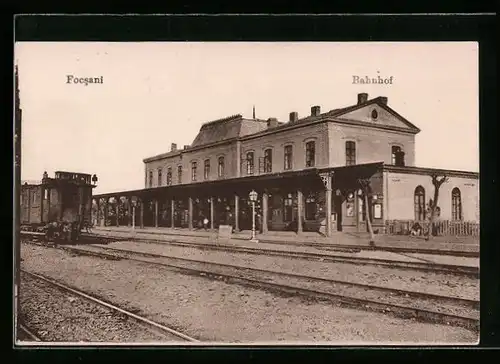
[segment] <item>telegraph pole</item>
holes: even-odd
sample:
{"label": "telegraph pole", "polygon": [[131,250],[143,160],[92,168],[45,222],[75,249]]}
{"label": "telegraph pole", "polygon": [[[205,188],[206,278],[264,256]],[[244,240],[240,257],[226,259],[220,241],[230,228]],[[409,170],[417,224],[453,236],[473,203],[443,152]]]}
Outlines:
{"label": "telegraph pole", "polygon": [[16,338],[17,336],[19,322],[18,318],[19,312],[19,306],[20,276],[20,255],[21,251],[20,246],[21,242],[20,231],[20,205],[21,183],[21,129],[22,111],[20,107],[19,86],[18,67],[16,63],[15,68],[15,87],[14,128],[14,146],[15,150],[14,171],[14,208],[15,214],[13,219],[14,225],[14,290],[15,318]]}

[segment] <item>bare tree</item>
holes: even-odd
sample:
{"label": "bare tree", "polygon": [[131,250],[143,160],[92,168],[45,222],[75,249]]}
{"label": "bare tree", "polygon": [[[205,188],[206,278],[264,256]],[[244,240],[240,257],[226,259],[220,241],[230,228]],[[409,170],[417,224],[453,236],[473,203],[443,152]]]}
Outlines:
{"label": "bare tree", "polygon": [[358,183],[360,186],[363,192],[365,209],[366,211],[366,219],[370,236],[370,244],[373,245],[375,240],[374,235],[373,229],[371,221],[371,209],[369,204],[369,200],[368,196],[371,190],[371,182],[369,178],[366,178],[362,179],[358,179]]}
{"label": "bare tree", "polygon": [[434,189],[434,198],[429,201],[430,216],[429,229],[426,236],[426,240],[429,240],[432,235],[432,231],[434,226],[438,208],[439,191],[442,184],[448,181],[448,177],[444,174],[440,176],[438,173],[431,174],[432,182]]}

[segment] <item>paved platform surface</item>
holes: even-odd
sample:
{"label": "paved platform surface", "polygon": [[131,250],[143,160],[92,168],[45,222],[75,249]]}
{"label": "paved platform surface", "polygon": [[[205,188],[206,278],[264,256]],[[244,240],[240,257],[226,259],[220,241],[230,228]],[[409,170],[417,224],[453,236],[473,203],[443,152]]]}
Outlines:
{"label": "paved platform surface", "polygon": [[[239,233],[237,237],[228,241],[217,243],[220,246],[253,248],[282,251],[286,252],[311,253],[321,254],[327,256],[339,256],[352,257],[409,262],[421,262],[467,266],[479,266],[479,259],[474,257],[461,257],[431,254],[390,252],[381,250],[373,250],[363,249],[364,246],[359,244],[340,244],[309,242],[308,245],[301,244],[302,240],[297,241],[290,237],[284,236],[285,240],[281,243],[271,240],[275,237],[258,235],[259,243],[249,242],[250,235],[245,236],[245,233]],[[150,239],[158,241],[177,241],[185,243],[192,243],[212,245],[216,244],[216,240],[217,233],[205,231],[188,231],[168,229],[161,229],[148,228],[132,230],[126,227],[107,227],[105,228],[94,228],[92,233],[106,236],[110,236],[132,240],[137,239]],[[351,252],[340,251],[335,249],[349,247],[361,249],[362,250]]]}

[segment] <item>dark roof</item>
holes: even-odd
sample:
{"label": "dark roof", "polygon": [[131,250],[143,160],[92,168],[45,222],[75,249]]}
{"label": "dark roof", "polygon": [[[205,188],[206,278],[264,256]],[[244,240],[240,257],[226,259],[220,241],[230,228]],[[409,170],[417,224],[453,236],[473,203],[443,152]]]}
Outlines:
{"label": "dark roof", "polygon": [[262,120],[254,119],[245,119],[239,114],[220,119],[203,124],[198,134],[191,145],[191,147],[195,147],[209,144],[229,139],[237,138],[258,132],[267,128],[267,122]]}

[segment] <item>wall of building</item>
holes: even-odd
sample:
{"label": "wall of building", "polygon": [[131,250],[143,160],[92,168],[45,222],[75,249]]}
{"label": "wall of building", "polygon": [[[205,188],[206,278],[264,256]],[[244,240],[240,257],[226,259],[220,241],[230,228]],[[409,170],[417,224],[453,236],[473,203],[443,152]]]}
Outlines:
{"label": "wall of building", "polygon": [[[241,157],[245,160],[247,151],[254,151],[254,164],[255,174],[259,173],[259,158],[263,158],[265,149],[270,148],[273,150],[272,157],[272,173],[281,172],[285,171],[284,166],[284,149],[286,145],[293,145],[292,160],[292,170],[298,170],[305,169],[306,159],[306,142],[313,140],[316,142],[315,147],[315,167],[319,168],[328,166],[328,129],[325,122],[320,124],[315,124],[300,128],[286,130],[261,136],[256,138],[246,139],[242,140],[241,145]],[[241,176],[246,176],[246,166],[244,163],[241,170]]]}
{"label": "wall of building", "polygon": [[387,164],[392,164],[392,157],[391,146],[395,145],[400,146],[405,153],[405,166],[414,166],[415,158],[415,136],[411,134],[386,130],[381,130],[359,126],[344,125],[331,122],[328,124],[329,146],[329,165],[333,167],[342,166],[346,165],[346,154],[345,145],[346,141],[356,141],[356,163],[359,164],[378,162],[382,161]]}
{"label": "wall of building", "polygon": [[[414,196],[415,188],[420,185],[425,189],[425,200],[427,204],[434,195],[434,187],[430,175],[416,174],[398,173],[386,171],[384,172],[387,181],[386,218],[390,220],[397,219],[414,219]],[[479,221],[479,180],[471,178],[453,176],[445,183],[440,187],[439,194],[438,205],[441,210],[441,219],[448,220],[452,218],[452,201],[451,194],[453,188],[458,187],[461,193],[462,213],[464,221]]]}
{"label": "wall of building", "polygon": [[[172,185],[179,185],[177,170],[178,166],[182,165],[182,184],[208,181],[204,179],[204,160],[210,159],[210,172],[208,180],[214,180],[219,179],[218,174],[218,158],[223,155],[225,160],[224,174],[223,178],[233,178],[237,176],[236,142],[233,142],[200,149],[189,150],[183,150],[181,154],[174,155],[166,158],[145,163],[146,183],[145,187],[149,189],[149,171],[153,171],[153,180],[152,187],[159,187],[158,180],[158,169],[162,168],[162,177],[161,186],[167,186],[167,173],[168,167],[172,167]],[[192,182],[191,166],[193,161],[197,161],[197,180]]]}
{"label": "wall of building", "polygon": [[[236,142],[215,146],[198,150],[188,151],[183,154],[183,170],[186,171],[186,175],[183,179],[183,183],[196,183],[223,178],[233,178],[237,177],[237,165],[238,161],[236,155]],[[224,158],[224,175],[221,177],[218,176],[218,160],[222,155]],[[206,181],[204,178],[204,161],[208,159],[210,160],[210,170],[209,177]],[[192,162],[197,161],[197,176],[196,181],[192,181]]]}

